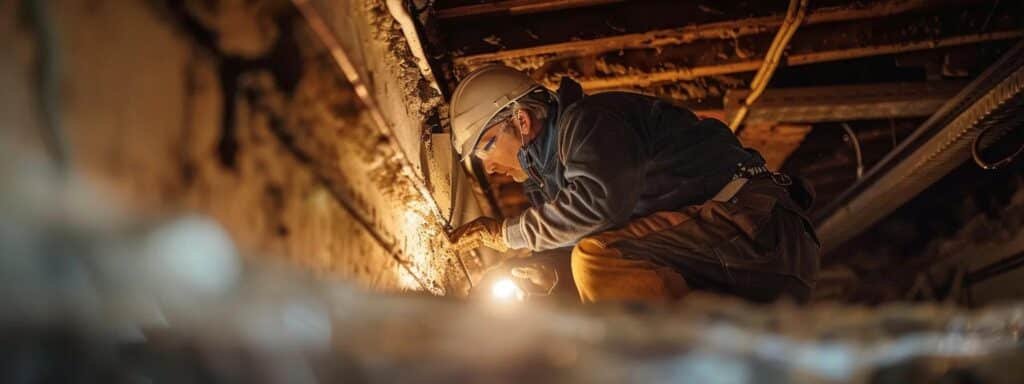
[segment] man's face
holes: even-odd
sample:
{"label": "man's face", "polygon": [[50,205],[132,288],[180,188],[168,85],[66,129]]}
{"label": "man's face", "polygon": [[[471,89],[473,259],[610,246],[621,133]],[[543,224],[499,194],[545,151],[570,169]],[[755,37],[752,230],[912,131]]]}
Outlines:
{"label": "man's face", "polygon": [[518,135],[509,119],[505,119],[491,126],[486,129],[474,151],[475,155],[480,158],[485,170],[489,174],[503,174],[511,177],[517,182],[525,182],[528,177],[526,172],[522,168],[516,155],[523,144],[522,137]]}

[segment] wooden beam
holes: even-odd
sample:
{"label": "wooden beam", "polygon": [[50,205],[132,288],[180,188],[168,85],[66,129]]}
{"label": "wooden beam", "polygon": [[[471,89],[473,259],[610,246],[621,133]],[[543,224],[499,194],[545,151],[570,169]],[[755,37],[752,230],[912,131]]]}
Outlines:
{"label": "wooden beam", "polygon": [[508,0],[498,2],[456,7],[436,10],[434,16],[440,19],[450,19],[488,15],[516,15],[547,12],[559,10],[586,7],[622,2],[626,0]]}
{"label": "wooden beam", "polygon": [[[967,81],[937,81],[932,82],[867,84],[773,89],[767,90],[749,110],[746,124],[775,124],[779,122],[804,123],[930,116],[966,85]],[[724,102],[727,116],[732,116],[749,93],[749,90],[731,90],[726,93]]]}
{"label": "wooden beam", "polygon": [[[588,40],[574,41],[458,57],[453,60],[456,65],[472,68],[488,63],[521,60],[533,57],[543,57],[547,56],[560,58],[579,57],[629,49],[655,48],[670,45],[684,44],[699,40],[712,39],[727,39],[766,32],[778,28],[784,19],[784,15],[776,15],[689,26],[680,28],[622,35]],[[951,2],[936,0],[884,0],[861,8],[833,7],[815,10],[808,16],[803,25],[809,25],[877,18],[900,14],[915,10],[936,7]]]}
{"label": "wooden beam", "polygon": [[[914,51],[949,47],[993,41],[1015,39],[1024,37],[1024,28],[986,33],[981,33],[887,44],[876,44],[853,48],[819,51],[793,54],[786,57],[786,65],[792,66],[845,60]],[[762,59],[755,59],[728,63],[675,69],[657,72],[629,74],[618,76],[581,78],[576,80],[588,91],[645,87],[657,84],[686,80],[691,80],[701,77],[756,71],[761,63]]]}

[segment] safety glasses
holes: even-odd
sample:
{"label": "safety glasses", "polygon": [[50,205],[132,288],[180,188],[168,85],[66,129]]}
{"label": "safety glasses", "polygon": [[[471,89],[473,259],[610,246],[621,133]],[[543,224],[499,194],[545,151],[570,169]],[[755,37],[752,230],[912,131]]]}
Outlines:
{"label": "safety glasses", "polygon": [[504,124],[509,123],[510,119],[506,118],[506,119],[501,120],[496,123],[489,126],[484,129],[484,133],[491,132],[495,129],[497,130],[494,135],[487,139],[482,141],[474,150],[473,154],[482,159],[489,155],[493,149],[499,137],[502,129],[505,129]]}

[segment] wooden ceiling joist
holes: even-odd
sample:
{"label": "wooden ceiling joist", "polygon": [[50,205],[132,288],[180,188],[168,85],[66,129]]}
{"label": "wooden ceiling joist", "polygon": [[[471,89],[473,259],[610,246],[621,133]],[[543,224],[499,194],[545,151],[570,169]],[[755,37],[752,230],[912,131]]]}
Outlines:
{"label": "wooden ceiling joist", "polygon": [[[967,81],[933,81],[927,82],[887,83],[768,89],[749,110],[745,123],[753,125],[772,125],[780,122],[797,123],[811,123],[877,119],[923,117],[930,116],[966,85]],[[750,92],[749,90],[729,90],[726,95],[724,102],[727,113],[732,116]]]}
{"label": "wooden ceiling joist", "polygon": [[626,0],[508,0],[490,3],[462,6],[437,10],[433,15],[439,19],[450,19],[491,15],[515,15],[546,12],[567,9],[586,7],[622,2]]}
{"label": "wooden ceiling joist", "polygon": [[[458,66],[473,68],[487,63],[518,60],[534,57],[554,56],[560,58],[587,56],[630,49],[655,48],[664,46],[683,44],[699,40],[712,39],[726,39],[767,32],[778,28],[784,19],[783,15],[767,16],[689,26],[678,28],[584,40],[573,41],[457,57],[452,60]],[[885,0],[868,4],[862,8],[834,7],[813,10],[802,25],[810,25],[878,18],[946,5],[950,1],[932,0]]]}
{"label": "wooden ceiling joist", "polygon": [[[971,34],[938,38],[928,38],[897,43],[873,44],[852,48],[825,50],[797,53],[787,56],[785,63],[789,66],[794,66],[845,60],[923,50],[951,47],[992,41],[1016,39],[1024,36],[1024,28],[1003,31]],[[627,74],[618,76],[600,77],[588,77],[577,79],[583,88],[589,91],[645,87],[661,83],[689,80],[709,76],[756,71],[761,63],[761,58],[735,62],[666,70],[657,72]]]}

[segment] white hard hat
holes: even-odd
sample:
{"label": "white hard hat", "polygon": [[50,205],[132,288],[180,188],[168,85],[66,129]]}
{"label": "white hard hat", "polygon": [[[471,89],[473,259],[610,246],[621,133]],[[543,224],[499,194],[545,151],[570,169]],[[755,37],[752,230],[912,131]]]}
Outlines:
{"label": "white hard hat", "polygon": [[450,109],[453,147],[468,167],[470,167],[472,150],[477,144],[487,123],[496,115],[515,101],[541,86],[525,74],[509,67],[495,64],[480,68],[471,73],[461,82],[453,93]]}

